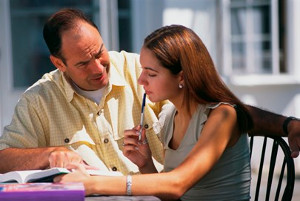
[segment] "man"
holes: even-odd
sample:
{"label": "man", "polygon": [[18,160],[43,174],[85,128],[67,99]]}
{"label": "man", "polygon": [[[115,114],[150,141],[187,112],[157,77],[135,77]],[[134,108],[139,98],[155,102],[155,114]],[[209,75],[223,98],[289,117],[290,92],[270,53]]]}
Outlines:
{"label": "man", "polygon": [[[9,161],[9,163],[0,163],[0,172],[25,169],[44,169],[50,167],[64,167],[69,163],[78,162],[104,169],[115,171],[120,171],[125,174],[132,173],[138,173],[138,168],[122,154],[123,131],[139,125],[143,88],[137,84],[137,79],[140,73],[139,55],[125,52],[108,52],[106,49],[96,25],[84,16],[81,11],[70,9],[63,9],[51,16],[44,26],[44,38],[51,53],[50,59],[57,69],[45,75],[25,92],[18,102],[11,124],[5,127],[4,132],[0,139],[0,161]],[[158,137],[161,127],[163,115],[158,122],[158,116],[164,103],[152,104],[148,103],[145,108],[145,122],[144,126],[147,130],[147,138],[153,155],[157,162],[157,167],[162,161],[162,147]],[[267,131],[282,136],[287,136],[281,129],[286,117],[277,115],[249,106],[250,111],[254,119],[255,127],[252,132],[256,134]],[[292,120],[284,124],[289,134],[290,147],[295,151],[295,157],[299,152],[300,121]]]}

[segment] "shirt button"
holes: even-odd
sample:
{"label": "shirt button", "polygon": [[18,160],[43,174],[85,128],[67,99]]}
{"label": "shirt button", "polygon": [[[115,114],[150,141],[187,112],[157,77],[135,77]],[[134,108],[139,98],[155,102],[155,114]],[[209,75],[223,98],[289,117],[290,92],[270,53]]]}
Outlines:
{"label": "shirt button", "polygon": [[64,141],[65,143],[69,143],[70,142],[69,138],[65,138]]}
{"label": "shirt button", "polygon": [[114,171],[117,171],[117,168],[116,167],[112,167],[113,172]]}
{"label": "shirt button", "polygon": [[107,139],[108,138],[104,139],[104,143],[108,143],[110,141]]}
{"label": "shirt button", "polygon": [[147,124],[145,124],[144,127],[146,129],[148,129],[149,125]]}
{"label": "shirt button", "polygon": [[99,116],[104,112],[104,109],[100,109],[97,113],[98,117]]}

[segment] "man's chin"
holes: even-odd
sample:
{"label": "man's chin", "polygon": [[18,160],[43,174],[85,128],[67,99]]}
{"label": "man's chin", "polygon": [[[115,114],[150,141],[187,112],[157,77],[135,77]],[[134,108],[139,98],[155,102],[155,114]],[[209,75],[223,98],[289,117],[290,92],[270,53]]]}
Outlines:
{"label": "man's chin", "polygon": [[93,88],[93,91],[105,88],[106,87],[108,82],[104,83],[103,83],[96,85],[94,85],[90,88]]}

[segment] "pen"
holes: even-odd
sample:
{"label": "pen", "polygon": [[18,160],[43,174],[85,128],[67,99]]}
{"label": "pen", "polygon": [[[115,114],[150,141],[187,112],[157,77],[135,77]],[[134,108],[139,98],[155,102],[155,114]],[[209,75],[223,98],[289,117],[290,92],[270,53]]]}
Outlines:
{"label": "pen", "polygon": [[138,140],[139,138],[139,142],[141,139],[141,135],[143,126],[144,116],[144,109],[146,101],[146,93],[144,93],[143,98],[143,100],[141,110],[140,126],[139,136]]}

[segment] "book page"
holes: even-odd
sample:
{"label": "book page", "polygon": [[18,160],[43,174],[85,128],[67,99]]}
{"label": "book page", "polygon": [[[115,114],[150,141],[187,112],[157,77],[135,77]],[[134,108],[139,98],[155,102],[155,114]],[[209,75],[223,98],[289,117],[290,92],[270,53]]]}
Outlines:
{"label": "book page", "polygon": [[53,168],[49,169],[41,170],[36,170],[36,172],[34,172],[26,176],[27,177],[23,180],[26,182],[52,182],[54,177],[60,174],[64,174],[69,173],[71,172],[65,168]]}
{"label": "book page", "polygon": [[[70,173],[69,169],[64,168],[50,168],[52,169],[38,170],[34,170],[14,171],[3,174],[0,174],[0,183],[9,183],[7,182],[14,183],[14,182],[21,183],[44,182],[52,182],[54,177],[60,174],[62,174]],[[117,171],[99,170],[87,170],[88,174],[96,176],[96,175],[115,176],[120,176],[124,175],[122,173]]]}
{"label": "book page", "polygon": [[38,171],[42,171],[40,170],[26,170],[22,171],[14,171],[3,174],[0,174],[0,182],[2,183],[7,182],[11,182],[24,183],[25,181],[27,176]]}
{"label": "book page", "polygon": [[3,174],[0,174],[0,182],[2,183],[7,182],[5,183],[11,182],[11,183],[15,182],[20,183],[43,181],[52,182],[50,181],[54,178],[53,177],[59,174],[70,173],[70,171],[64,168],[50,168],[52,169],[40,170],[32,170],[14,171]]}

